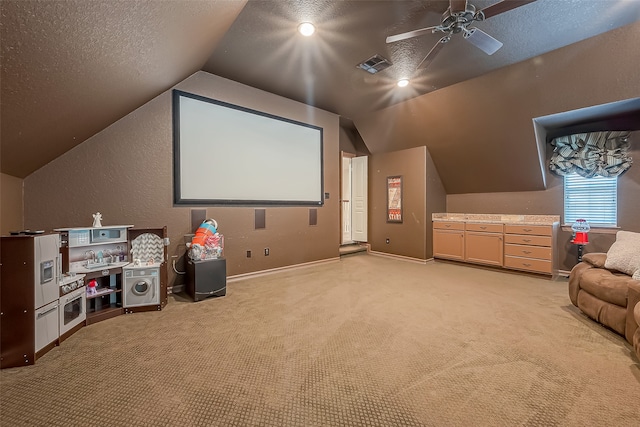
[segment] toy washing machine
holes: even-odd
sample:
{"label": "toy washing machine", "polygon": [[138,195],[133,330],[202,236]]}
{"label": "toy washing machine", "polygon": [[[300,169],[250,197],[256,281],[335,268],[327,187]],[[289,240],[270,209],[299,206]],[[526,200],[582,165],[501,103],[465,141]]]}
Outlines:
{"label": "toy washing machine", "polygon": [[163,262],[165,258],[165,246],[163,238],[154,233],[132,230],[129,235],[137,235],[131,242],[131,257],[134,261],[123,268],[123,283],[122,287],[123,295],[122,300],[125,313],[131,313],[140,311],[161,310],[166,301],[166,291],[163,298],[162,274]]}
{"label": "toy washing machine", "polygon": [[123,268],[124,281],[123,286],[123,304],[124,308],[156,305],[160,305],[160,266],[156,265],[134,266],[130,265]]}

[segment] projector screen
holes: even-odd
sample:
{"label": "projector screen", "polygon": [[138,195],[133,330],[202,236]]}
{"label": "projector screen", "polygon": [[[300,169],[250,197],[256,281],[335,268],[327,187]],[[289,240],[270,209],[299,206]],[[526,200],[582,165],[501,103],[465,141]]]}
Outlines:
{"label": "projector screen", "polygon": [[174,204],[181,205],[323,205],[323,129],[319,127],[192,94],[173,90],[174,168]]}

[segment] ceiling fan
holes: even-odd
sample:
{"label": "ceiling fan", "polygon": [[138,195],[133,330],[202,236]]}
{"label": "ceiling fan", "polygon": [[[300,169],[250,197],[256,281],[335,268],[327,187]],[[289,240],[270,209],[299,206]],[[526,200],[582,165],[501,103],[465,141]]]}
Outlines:
{"label": "ceiling fan", "polygon": [[495,53],[504,44],[476,27],[470,27],[473,22],[484,20],[537,0],[503,0],[479,10],[466,0],[449,0],[449,6],[442,16],[442,22],[438,25],[424,28],[386,37],[386,43],[391,43],[432,33],[444,33],[445,35],[437,42],[418,66],[418,68],[425,68],[429,65],[444,46],[451,38],[453,34],[462,33],[465,39],[489,55]]}

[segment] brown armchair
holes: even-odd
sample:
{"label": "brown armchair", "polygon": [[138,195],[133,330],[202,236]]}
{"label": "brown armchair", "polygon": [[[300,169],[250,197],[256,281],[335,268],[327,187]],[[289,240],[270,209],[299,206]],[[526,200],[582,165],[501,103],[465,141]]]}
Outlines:
{"label": "brown armchair", "polygon": [[640,281],[635,281],[629,285],[628,306],[634,308],[628,311],[626,330],[626,339],[632,344],[638,358],[640,359],[640,328],[637,326],[640,325]]}
{"label": "brown armchair", "polygon": [[640,320],[640,281],[632,279],[630,275],[605,268],[607,253],[591,253],[584,255],[581,263],[577,264],[571,271],[569,279],[569,295],[572,303],[590,318],[608,327],[626,338],[633,347],[638,358],[640,358],[640,330],[638,326]]}

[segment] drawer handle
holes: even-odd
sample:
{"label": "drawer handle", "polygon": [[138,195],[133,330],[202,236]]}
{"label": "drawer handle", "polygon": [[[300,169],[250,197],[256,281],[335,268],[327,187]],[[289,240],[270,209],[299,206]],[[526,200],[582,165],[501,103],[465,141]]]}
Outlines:
{"label": "drawer handle", "polygon": [[529,263],[523,263],[522,265],[526,267],[530,267],[532,265]]}
{"label": "drawer handle", "polygon": [[523,241],[529,243],[527,242],[531,242],[531,239],[522,239]]}
{"label": "drawer handle", "polygon": [[533,230],[528,228],[524,228],[523,231],[528,232],[534,231]]}
{"label": "drawer handle", "polygon": [[448,228],[452,226],[449,224],[445,224],[445,228],[446,227]]}
{"label": "drawer handle", "polygon": [[480,226],[480,229],[484,229],[483,230],[487,228],[486,226]]}
{"label": "drawer handle", "polygon": [[525,254],[530,254],[533,252],[526,250],[521,251]]}
{"label": "drawer handle", "polygon": [[40,313],[38,313],[37,317],[39,318],[43,317],[49,313],[53,311],[58,309],[58,306],[56,306],[44,312]]}

